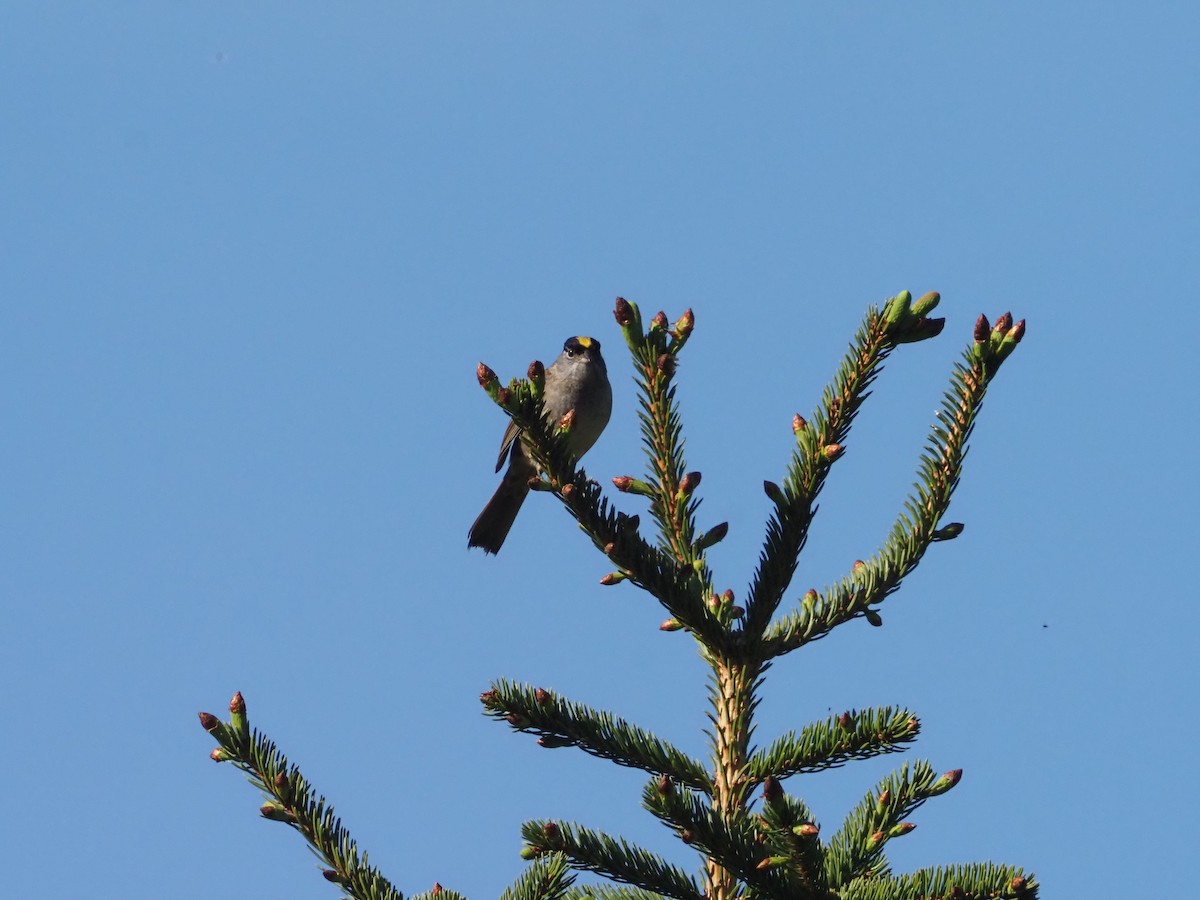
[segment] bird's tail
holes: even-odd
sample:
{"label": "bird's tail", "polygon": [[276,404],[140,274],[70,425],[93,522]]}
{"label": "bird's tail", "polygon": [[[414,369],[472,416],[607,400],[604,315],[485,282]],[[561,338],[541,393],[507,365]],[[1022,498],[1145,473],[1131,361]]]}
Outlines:
{"label": "bird's tail", "polygon": [[496,554],[502,546],[529,491],[529,473],[522,471],[514,471],[514,466],[507,470],[496,492],[486,505],[469,530],[468,547],[481,547],[487,553]]}

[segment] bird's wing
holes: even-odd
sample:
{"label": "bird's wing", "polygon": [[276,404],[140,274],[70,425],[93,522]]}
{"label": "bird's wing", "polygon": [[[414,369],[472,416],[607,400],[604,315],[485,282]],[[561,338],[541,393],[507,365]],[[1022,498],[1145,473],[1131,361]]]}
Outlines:
{"label": "bird's wing", "polygon": [[495,470],[497,473],[502,468],[514,442],[520,434],[521,430],[514,422],[510,421],[504,433],[502,444]]}

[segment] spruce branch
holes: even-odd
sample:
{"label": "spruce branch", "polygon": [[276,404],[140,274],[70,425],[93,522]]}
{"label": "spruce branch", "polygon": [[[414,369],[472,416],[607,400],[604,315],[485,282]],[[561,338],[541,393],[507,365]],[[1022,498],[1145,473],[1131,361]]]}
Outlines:
{"label": "spruce branch", "polygon": [[759,819],[764,827],[764,840],[777,864],[785,865],[805,887],[817,894],[823,894],[825,890],[824,849],[819,838],[819,826],[805,803],[785,792],[778,780],[769,777],[763,785],[763,811]]}
{"label": "spruce branch", "polygon": [[633,885],[654,893],[683,900],[705,900],[701,890],[683,870],[667,862],[656,854],[618,838],[580,826],[550,821],[535,820],[523,823],[521,831],[527,846],[521,851],[524,858],[533,859],[545,853],[564,853],[576,868],[595,872],[613,880]]}
{"label": "spruce branch", "polygon": [[559,852],[535,858],[514,884],[505,890],[500,896],[500,900],[563,900],[571,895],[570,889],[575,879],[569,867],[569,861],[565,855]]}
{"label": "spruce branch", "polygon": [[[219,744],[210,757],[216,761],[231,763],[246,774],[248,780],[268,798],[259,811],[264,818],[285,823],[299,832],[325,866],[324,877],[341,888],[345,896],[357,900],[403,900],[403,896],[368,862],[367,853],[360,854],[356,844],[323,796],[315,798],[310,784],[265,735],[250,729],[244,699],[239,691],[230,703],[231,718],[228,724],[209,713],[200,713],[201,724]],[[459,895],[446,893],[447,900],[453,900]]]}
{"label": "spruce branch", "polygon": [[887,863],[883,853],[887,841],[909,834],[917,826],[905,820],[929,798],[945,793],[954,787],[962,777],[959,769],[939,776],[927,762],[918,760],[886,776],[875,790],[869,792],[847,816],[842,826],[828,843],[825,864],[830,886],[834,888],[843,887],[856,878],[873,877],[886,870]]}
{"label": "spruce branch", "polygon": [[659,527],[660,547],[683,565],[694,562],[695,513],[700,501],[692,496],[700,478],[699,473],[686,473],[682,427],[673,381],[678,365],[678,355],[694,328],[695,318],[690,309],[670,328],[662,311],[653,318],[649,328],[643,332],[640,327],[641,317],[637,305],[618,297],[614,314],[633,356],[639,395],[639,419],[650,468],[641,492],[651,498],[650,512]]}
{"label": "spruce branch", "polygon": [[417,895],[410,896],[409,900],[469,900],[465,896],[457,892],[443,888],[440,884],[435,883],[434,887],[430,890]]}
{"label": "spruce branch", "polygon": [[[869,560],[856,562],[853,571],[822,592],[811,590],[806,594],[800,610],[790,613],[766,631],[764,647],[767,658],[781,655],[828,634],[834,628],[860,615],[879,625],[878,613],[871,608],[897,590],[903,579],[915,569],[931,543],[952,539],[963,531],[960,523],[941,524],[961,475],[968,442],[989,383],[1024,333],[1023,321],[1014,326],[1007,312],[994,330],[977,324],[975,340],[955,365],[918,466],[919,479],[882,548]],[[986,317],[979,318],[986,327]]]}
{"label": "spruce branch", "polygon": [[771,857],[763,845],[763,833],[744,809],[730,810],[721,815],[695,792],[680,788],[663,779],[649,784],[643,789],[643,806],[675,830],[688,845],[704,854],[707,859],[717,862],[725,872],[732,874],[741,882],[773,900],[799,900],[808,896],[807,888],[790,870],[780,865],[781,859]]}
{"label": "spruce branch", "polygon": [[638,888],[629,886],[601,885],[588,885],[574,888],[565,895],[565,900],[663,900],[663,895]]}
{"label": "spruce branch", "polygon": [[1027,875],[1020,868],[990,863],[924,869],[908,874],[879,879],[856,879],[849,884],[841,894],[842,900],[1037,900],[1039,886],[1035,878]]}
{"label": "spruce branch", "polygon": [[798,733],[790,732],[773,741],[767,748],[756,751],[747,763],[746,774],[752,783],[760,783],[770,776],[780,780],[796,774],[807,774],[838,767],[853,759],[866,759],[885,754],[901,752],[916,738],[920,728],[918,719],[911,711],[901,708],[885,707],[860,711],[853,710],[807,725]]}
{"label": "spruce branch", "polygon": [[629,580],[652,595],[676,618],[708,645],[715,646],[728,642],[728,632],[707,607],[709,577],[702,566],[680,561],[644,540],[638,532],[637,519],[615,511],[596,482],[589,480],[584,469],[578,467],[557,423],[547,420],[542,399],[531,379],[513,379],[506,389],[492,370],[481,363],[477,374],[481,386],[521,430],[525,443],[543,478],[531,486],[554,493],[596,545],[617,567],[619,580]]}
{"label": "spruce branch", "polygon": [[592,755],[656,775],[666,775],[690,787],[711,793],[711,779],[703,765],[661,739],[615,715],[564,699],[549,691],[500,679],[480,696],[487,713],[494,718],[505,721],[516,730],[541,735],[539,742],[546,747],[576,746]]}
{"label": "spruce branch", "polygon": [[936,306],[940,298],[936,293],[927,294],[913,305],[910,293],[906,291],[889,300],[882,310],[870,307],[820,404],[808,421],[797,414],[792,421],[797,443],[782,487],[766,481],[765,490],[775,503],[758,566],[751,583],[743,628],[746,635],[755,639],[764,632],[791,581],[816,510],[815,503],[833,463],[842,456],[851,425],[890,352],[900,343],[911,343],[936,336],[942,329],[945,319],[929,319],[924,315]]}

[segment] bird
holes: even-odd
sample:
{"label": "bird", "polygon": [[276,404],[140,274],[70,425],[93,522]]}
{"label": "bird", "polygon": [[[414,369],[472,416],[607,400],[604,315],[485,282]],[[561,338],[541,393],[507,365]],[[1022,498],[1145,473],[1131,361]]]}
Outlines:
{"label": "bird", "polygon": [[[574,408],[575,418],[567,437],[568,447],[575,458],[580,458],[594,445],[611,417],[612,393],[599,341],[588,336],[572,336],[565,341],[561,354],[545,371],[543,402],[547,419],[554,423]],[[478,547],[491,554],[499,552],[530,489],[529,480],[538,474],[538,468],[520,437],[521,430],[511,421],[504,433],[496,466],[497,473],[508,459],[508,467],[497,490],[471,526],[468,536],[468,547]]]}

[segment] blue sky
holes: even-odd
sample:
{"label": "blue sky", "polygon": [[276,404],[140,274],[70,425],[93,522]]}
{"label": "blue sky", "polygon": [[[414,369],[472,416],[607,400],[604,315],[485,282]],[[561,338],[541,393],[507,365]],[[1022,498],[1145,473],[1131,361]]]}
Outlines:
{"label": "blue sky", "polygon": [[[760,482],[783,475],[792,413],[811,411],[867,305],[902,290],[942,292],[945,334],[894,355],[831,477],[790,601],[875,550],[901,504],[947,375],[980,312],[1028,319],[1028,335],[989,395],[950,517],[968,526],[958,542],[935,546],[874,628],[850,626],[771,669],[757,739],[846,708],[903,703],[923,717],[924,733],[911,754],[966,773],[960,787],[918,812],[916,833],[891,845],[896,869],[991,858],[1035,870],[1047,896],[1186,896],[1194,885],[1184,847],[1195,807],[1195,403],[1192,388],[1200,223],[1199,14],[1187,4],[760,4],[290,4],[11,3],[0,15],[0,423],[0,585],[8,893],[39,897],[316,898],[335,896],[292,833],[257,818],[258,797],[233,770],[215,767],[194,714],[244,691],[251,714],[331,800],[375,863],[407,894],[441,883],[478,898],[494,896],[519,873],[519,822],[548,815],[622,833],[691,866],[672,837],[637,806],[642,777],[570,751],[548,752],[482,717],[476,696],[497,676],[532,682],[621,714],[700,754],[705,675],[688,638],[657,631],[663,612],[629,586],[601,588],[604,561],[548,497],[534,496],[498,558],[466,551],[466,529],[497,483],[491,469],[505,421],[473,379],[481,358],[508,379],[579,332],[602,340],[616,389],[614,420],[585,463],[595,478],[642,471],[630,367],[610,311],[616,294],[674,317],[691,306],[698,322],[679,375],[689,466],[703,472],[701,525],[730,521],[730,537],[709,556],[719,581],[744,595],[769,509]],[[899,757],[790,782],[829,828]]]}

